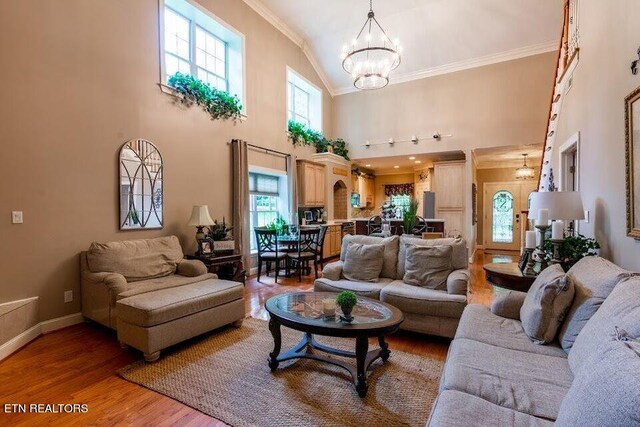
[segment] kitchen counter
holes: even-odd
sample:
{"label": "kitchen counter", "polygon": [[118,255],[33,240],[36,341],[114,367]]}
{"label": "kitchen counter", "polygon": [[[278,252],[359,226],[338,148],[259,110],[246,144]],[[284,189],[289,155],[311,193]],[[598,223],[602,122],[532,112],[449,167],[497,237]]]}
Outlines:
{"label": "kitchen counter", "polygon": [[[446,222],[442,219],[429,219],[425,218],[426,223],[439,222],[443,223]],[[370,218],[354,218],[350,220],[348,221],[369,221]],[[388,221],[395,222],[402,222],[402,219],[392,219]]]}
{"label": "kitchen counter", "polygon": [[[445,231],[445,221],[442,219],[425,219],[429,231],[444,233]],[[355,222],[356,234],[359,235],[368,235],[368,218],[357,218],[352,220]],[[400,219],[393,219],[389,220],[391,227],[391,233],[399,235],[403,234],[403,226],[402,228],[403,221]]]}

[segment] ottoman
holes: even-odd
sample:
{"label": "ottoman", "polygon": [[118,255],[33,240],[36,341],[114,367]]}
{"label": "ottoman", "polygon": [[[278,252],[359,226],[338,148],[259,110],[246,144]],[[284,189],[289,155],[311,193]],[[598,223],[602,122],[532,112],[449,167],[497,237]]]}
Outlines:
{"label": "ottoman", "polygon": [[117,328],[118,338],[121,343],[135,348],[143,352],[146,361],[153,362],[159,358],[161,350],[177,343],[225,325],[233,323],[235,327],[240,327],[245,316],[244,297],[243,299],[244,287],[242,283],[217,279],[209,279],[203,281],[149,292],[121,299],[117,303]]}

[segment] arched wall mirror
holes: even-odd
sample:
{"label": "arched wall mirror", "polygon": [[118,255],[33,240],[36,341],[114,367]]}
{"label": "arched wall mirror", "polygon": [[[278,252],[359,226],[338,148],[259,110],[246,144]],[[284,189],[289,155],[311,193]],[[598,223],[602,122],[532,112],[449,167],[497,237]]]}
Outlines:
{"label": "arched wall mirror", "polygon": [[145,229],[157,229],[163,227],[163,166],[162,157],[156,146],[149,141],[141,139],[136,139],[125,142],[120,151],[119,164],[120,216],[120,230]]}

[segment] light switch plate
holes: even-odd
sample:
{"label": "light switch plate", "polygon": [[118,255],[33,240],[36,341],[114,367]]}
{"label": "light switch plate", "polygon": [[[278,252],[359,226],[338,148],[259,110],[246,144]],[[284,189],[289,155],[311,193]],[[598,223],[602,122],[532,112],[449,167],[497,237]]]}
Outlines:
{"label": "light switch plate", "polygon": [[23,211],[12,211],[12,223],[15,224],[22,224],[23,222]]}
{"label": "light switch plate", "polygon": [[584,214],[585,220],[584,218],[585,223],[589,223],[590,221],[590,211],[585,209]]}
{"label": "light switch plate", "polygon": [[64,292],[64,302],[67,303],[72,302],[73,300],[73,292],[72,290],[68,290]]}

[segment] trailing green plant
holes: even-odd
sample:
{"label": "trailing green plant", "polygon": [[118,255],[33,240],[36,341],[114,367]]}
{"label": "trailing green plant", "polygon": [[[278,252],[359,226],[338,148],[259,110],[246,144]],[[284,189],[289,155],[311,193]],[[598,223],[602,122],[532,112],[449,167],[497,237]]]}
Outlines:
{"label": "trailing green plant", "polygon": [[212,120],[226,120],[231,119],[235,122],[241,118],[242,114],[242,106],[238,97],[212,87],[207,83],[200,80],[190,75],[177,72],[168,79],[168,85],[174,88],[181,98],[180,102],[187,106],[197,105],[210,115]]}
{"label": "trailing green plant", "polygon": [[413,229],[417,223],[418,201],[414,198],[412,198],[408,207],[403,208],[403,230],[405,234],[412,234]]}
{"label": "trailing green plant", "polygon": [[278,235],[283,235],[286,227],[286,222],[284,218],[279,214],[277,214],[276,219],[275,219],[265,227],[270,230],[275,230]]}
{"label": "trailing green plant", "polygon": [[350,308],[354,307],[357,303],[357,298],[356,294],[350,291],[342,291],[337,295],[336,300],[336,304],[341,307],[346,307]]}
{"label": "trailing green plant", "polygon": [[313,146],[317,153],[324,153],[329,151],[329,147],[332,147],[334,153],[348,160],[349,160],[347,144],[343,139],[329,140],[325,138],[323,134],[307,127],[306,125],[289,119],[288,126],[288,136],[289,138],[295,146]]}
{"label": "trailing green plant", "polygon": [[[564,270],[567,271],[576,263],[581,259],[587,256],[594,256],[599,254],[600,245],[596,239],[586,237],[580,234],[575,235],[566,235],[564,239],[559,246],[558,257]],[[553,243],[549,240],[545,240],[544,249],[547,259],[552,259],[554,254]]]}

